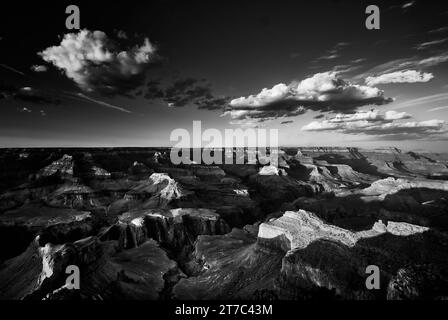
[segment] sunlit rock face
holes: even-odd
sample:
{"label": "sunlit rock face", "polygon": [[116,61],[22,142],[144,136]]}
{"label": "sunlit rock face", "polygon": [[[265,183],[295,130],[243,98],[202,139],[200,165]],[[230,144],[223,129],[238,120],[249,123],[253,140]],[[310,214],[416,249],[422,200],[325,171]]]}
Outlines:
{"label": "sunlit rock face", "polygon": [[[407,266],[410,261],[417,265],[424,264],[439,272],[427,271],[426,276],[444,277],[440,270],[448,266],[448,257],[443,253],[447,248],[447,238],[445,234],[434,233],[428,228],[401,222],[376,222],[371,229],[355,232],[324,223],[313,214],[302,210],[297,212],[286,212],[282,217],[260,225],[257,244],[281,250],[286,253],[283,259],[280,280],[281,285],[285,287],[284,294],[290,297],[299,297],[304,294],[296,288],[301,288],[314,294],[323,290],[328,294],[350,299],[375,299],[395,296],[394,285],[390,285],[388,289],[384,287],[380,290],[374,293],[366,289],[363,283],[366,266],[375,265],[381,269],[381,282],[398,281],[393,278],[400,268]],[[428,245],[432,247],[431,252],[427,250]]]}
{"label": "sunlit rock face", "polygon": [[321,219],[317,218],[314,214],[303,210],[295,212],[291,211],[285,212],[283,216],[260,225],[258,236],[258,242],[263,245],[272,246],[278,246],[278,248],[286,251],[306,248],[310,244],[321,239],[340,243],[348,247],[352,247],[356,245],[358,241],[367,238],[375,237],[385,233],[389,233],[398,236],[409,236],[425,232],[429,230],[428,228],[406,223],[389,222],[385,224],[380,220],[373,225],[372,229],[356,232],[352,232],[348,230],[324,223]]}
{"label": "sunlit rock face", "polygon": [[278,169],[277,167],[273,166],[265,166],[261,168],[258,174],[262,176],[279,176],[287,175],[287,173],[282,169]]}
{"label": "sunlit rock face", "polygon": [[73,168],[74,164],[73,157],[69,155],[65,154],[61,159],[55,161],[48,166],[42,169],[38,174],[38,176],[45,177],[51,176],[55,174],[57,174],[65,177],[66,176],[68,177],[73,176]]}
{"label": "sunlit rock face", "polygon": [[124,195],[126,199],[146,200],[147,202],[146,206],[159,207],[165,207],[172,201],[185,197],[190,193],[186,190],[175,180],[171,178],[168,174],[162,173],[154,173],[146,180],[140,182]]}
{"label": "sunlit rock face", "polygon": [[417,189],[430,189],[435,190],[448,191],[448,182],[444,181],[440,181],[421,179],[416,180],[402,179],[396,179],[390,176],[389,178],[376,181],[372,183],[370,187],[366,188],[361,191],[361,194],[367,196],[377,196],[379,200],[384,200],[386,196],[397,193],[402,190]]}

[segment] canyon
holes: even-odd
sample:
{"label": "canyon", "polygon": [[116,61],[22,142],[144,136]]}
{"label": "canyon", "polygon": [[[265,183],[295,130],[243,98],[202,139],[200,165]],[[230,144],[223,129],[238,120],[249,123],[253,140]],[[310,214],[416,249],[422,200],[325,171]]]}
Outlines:
{"label": "canyon", "polygon": [[[167,300],[245,299],[256,300],[338,299],[448,299],[448,154],[405,151],[394,148],[377,149],[299,147],[279,149],[278,167],[262,163],[209,165],[202,163],[172,164],[169,148],[81,148],[3,149],[0,153],[0,299],[62,300],[69,299],[110,300],[116,299]],[[379,290],[368,290],[365,285],[366,269],[370,265],[379,266],[382,284]],[[81,279],[79,290],[70,290],[65,286],[66,268],[69,264],[79,266]]]}

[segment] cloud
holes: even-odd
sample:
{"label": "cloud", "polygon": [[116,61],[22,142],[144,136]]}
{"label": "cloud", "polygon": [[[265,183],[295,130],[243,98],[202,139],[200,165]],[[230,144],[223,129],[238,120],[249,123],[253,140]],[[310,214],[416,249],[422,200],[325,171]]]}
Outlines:
{"label": "cloud", "polygon": [[341,56],[340,55],[339,52],[345,47],[350,45],[350,43],[346,42],[338,42],[333,48],[329,50],[323,55],[317,58],[316,61],[323,60],[332,60],[337,58]]}
{"label": "cloud", "polygon": [[198,107],[198,109],[211,110],[222,110],[228,105],[231,98],[229,97],[216,97],[208,98],[210,97],[205,97],[205,98],[198,100],[195,102]]}
{"label": "cloud", "polygon": [[87,101],[103,106],[109,108],[117,110],[123,112],[128,113],[132,113],[131,111],[125,108],[108,103],[88,96],[82,93],[77,93],[76,96]]}
{"label": "cloud", "polygon": [[190,105],[196,105],[199,109],[212,110],[218,110],[222,109],[229,104],[231,97],[217,97],[213,95],[210,83],[203,79],[186,78],[177,80],[164,89],[161,88],[158,82],[154,81],[147,84],[147,91],[144,97],[151,100],[156,99],[163,99],[169,107],[182,107]]}
{"label": "cloud", "polygon": [[117,33],[117,37],[120,39],[128,39],[128,36],[126,32],[122,30],[119,30],[115,33]]}
{"label": "cloud", "polygon": [[437,33],[442,33],[448,31],[448,26],[444,26],[446,27],[442,27],[435,29],[431,30],[428,32],[432,34]]}
{"label": "cloud", "polygon": [[18,88],[14,86],[3,83],[0,83],[0,96],[6,99],[11,99],[18,100],[24,102],[36,104],[50,104],[57,105],[61,103],[60,99],[54,97],[47,92],[42,90],[30,87],[26,87]]}
{"label": "cloud", "polygon": [[411,118],[411,116],[405,112],[397,112],[393,110],[389,110],[384,113],[373,109],[369,111],[363,111],[357,112],[353,114],[338,114],[334,117],[327,121],[331,123],[341,123],[362,121],[377,122],[391,122],[396,120],[407,119]]}
{"label": "cloud", "polygon": [[442,39],[426,42],[422,43],[416,46],[416,49],[421,50],[426,49],[430,47],[436,46],[436,45],[444,43],[448,41],[448,38],[444,38],[446,39]]}
{"label": "cloud", "polygon": [[35,72],[45,72],[49,69],[46,66],[42,65],[32,65],[30,69]]}
{"label": "cloud", "polygon": [[282,121],[281,124],[284,125],[294,123],[294,121],[290,120],[286,120],[288,121]]}
{"label": "cloud", "polygon": [[400,7],[403,9],[407,9],[415,5],[416,1],[411,1],[406,3],[405,3]]}
{"label": "cloud", "polygon": [[441,107],[436,107],[428,110],[428,112],[432,112],[437,111],[444,110],[448,109],[448,106],[443,106]]}
{"label": "cloud", "polygon": [[1,67],[5,69],[20,75],[23,76],[27,76],[23,72],[5,64],[0,64],[0,68]]}
{"label": "cloud", "polygon": [[370,76],[374,76],[378,74],[382,74],[391,73],[398,71],[404,71],[412,69],[418,69],[434,67],[439,65],[448,61],[448,53],[442,53],[444,54],[435,55],[425,58],[420,58],[416,57],[396,59],[387,62],[376,66],[365,72],[358,75],[353,78],[355,80],[364,79]]}
{"label": "cloud", "polygon": [[158,81],[150,80],[146,85],[146,91],[144,95],[144,98],[150,100],[159,99],[164,97],[164,93],[162,89],[160,88],[160,84]]}
{"label": "cloud", "polygon": [[448,101],[448,93],[442,93],[440,94],[436,94],[422,97],[405,101],[393,107],[395,109],[401,109],[411,107],[418,105],[428,104],[441,101]]}
{"label": "cloud", "polygon": [[431,67],[436,66],[440,64],[448,61],[448,54],[443,54],[435,56],[434,56],[418,61],[417,64],[424,67]]}
{"label": "cloud", "polygon": [[59,45],[48,48],[39,53],[43,60],[54,65],[57,68],[63,71],[67,77],[74,81],[81,89],[87,92],[96,92],[107,95],[126,94],[135,89],[142,84],[145,78],[145,72],[150,64],[156,59],[156,49],[150,42],[147,37],[141,46],[135,46],[127,50],[121,49],[117,43],[111,39],[102,31],[90,31],[85,29],[78,32],[66,34]]}
{"label": "cloud", "polygon": [[383,74],[378,76],[370,76],[365,79],[366,85],[372,86],[380,84],[399,83],[408,83],[427,82],[434,78],[433,73],[425,73],[414,70],[406,70],[404,71],[398,71],[390,73]]}
{"label": "cloud", "polygon": [[327,72],[316,74],[299,82],[293,82],[288,85],[281,83],[276,85],[270,89],[265,88],[260,93],[246,97],[242,97],[232,100],[225,114],[230,115],[232,119],[255,118],[261,119],[266,118],[290,117],[302,114],[309,110],[325,112],[338,112],[349,113],[355,110],[359,107],[367,105],[383,105],[392,102],[393,100],[384,96],[383,91],[373,87],[353,84],[338,77],[336,72]]}
{"label": "cloud", "polygon": [[19,109],[19,112],[26,113],[31,113],[32,111],[32,110],[26,107],[23,107]]}
{"label": "cloud", "polygon": [[363,62],[364,62],[368,59],[364,58],[357,58],[359,59],[355,59],[351,61],[351,63],[356,64]]}
{"label": "cloud", "polygon": [[402,140],[421,139],[431,137],[437,138],[439,136],[448,133],[448,129],[445,121],[436,119],[424,121],[419,121],[397,122],[397,120],[402,120],[410,118],[410,115],[403,113],[398,113],[394,111],[389,111],[383,114],[376,111],[357,113],[350,115],[339,115],[333,118],[321,121],[314,121],[302,127],[302,131],[323,132],[337,132],[347,134],[356,135],[377,136],[383,139],[392,140]]}
{"label": "cloud", "polygon": [[212,98],[211,93],[210,84],[204,82],[204,80],[200,80],[192,78],[184,78],[176,81],[165,90],[165,96],[164,100],[168,103],[172,105],[178,107],[182,107],[195,102],[197,98],[208,97]]}

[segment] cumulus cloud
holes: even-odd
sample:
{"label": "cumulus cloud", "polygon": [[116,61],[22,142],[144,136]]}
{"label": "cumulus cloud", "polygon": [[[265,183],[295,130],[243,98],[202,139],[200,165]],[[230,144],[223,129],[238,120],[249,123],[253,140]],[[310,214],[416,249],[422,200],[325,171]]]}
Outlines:
{"label": "cumulus cloud", "polygon": [[342,79],[337,76],[337,72],[326,72],[316,74],[299,82],[293,82],[288,85],[281,83],[276,85],[270,89],[265,88],[260,93],[246,97],[240,97],[231,101],[228,109],[225,114],[230,115],[232,119],[255,118],[261,119],[266,118],[270,118],[289,117],[298,115],[310,110],[325,112],[338,112],[349,113],[354,111],[359,107],[367,105],[382,105],[392,102],[393,100],[384,96],[384,91],[373,87],[353,84]]}
{"label": "cumulus cloud", "polygon": [[67,77],[71,79],[82,89],[87,92],[95,91],[102,94],[112,95],[117,94],[126,94],[143,83],[145,77],[145,73],[150,63],[154,61],[156,57],[156,48],[151,43],[148,38],[144,39],[143,45],[135,46],[127,50],[120,49],[118,44],[107,36],[103,31],[96,31],[82,30],[77,33],[70,33],[65,35],[59,45],[48,48],[39,53],[43,60],[53,65],[64,72]]}
{"label": "cumulus cloud", "polygon": [[370,86],[381,84],[398,83],[408,83],[427,82],[434,78],[433,73],[427,73],[421,72],[414,70],[406,70],[404,71],[398,71],[384,74],[376,76],[370,76],[365,79],[366,84]]}
{"label": "cumulus cloud", "polygon": [[399,140],[412,139],[422,139],[426,137],[432,137],[443,134],[448,133],[448,129],[444,120],[437,120],[397,122],[399,120],[409,119],[411,116],[403,112],[388,111],[384,114],[373,110],[369,112],[361,112],[350,115],[338,115],[333,118],[320,121],[314,121],[302,127],[302,131],[338,132],[348,134],[357,135],[378,136],[387,139],[395,139]]}

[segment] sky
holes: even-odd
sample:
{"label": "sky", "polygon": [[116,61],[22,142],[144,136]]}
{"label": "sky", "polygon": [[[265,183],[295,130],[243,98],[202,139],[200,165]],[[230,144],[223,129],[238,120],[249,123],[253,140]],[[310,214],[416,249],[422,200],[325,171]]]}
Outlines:
{"label": "sky", "polygon": [[[82,147],[171,146],[170,135],[177,127],[192,131],[194,120],[201,120],[203,129],[212,128],[219,130],[242,128],[278,129],[280,146],[351,146],[373,148],[392,146],[407,150],[448,151],[448,4],[444,1],[346,1],[342,0],[290,1],[181,1],[161,0],[140,2],[44,1],[28,4],[17,1],[3,6],[0,15],[0,147]],[[80,8],[80,30],[67,30],[65,9],[71,3]],[[367,5],[376,4],[380,11],[380,30],[368,30],[365,25]]]}

